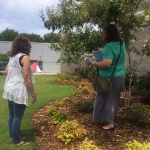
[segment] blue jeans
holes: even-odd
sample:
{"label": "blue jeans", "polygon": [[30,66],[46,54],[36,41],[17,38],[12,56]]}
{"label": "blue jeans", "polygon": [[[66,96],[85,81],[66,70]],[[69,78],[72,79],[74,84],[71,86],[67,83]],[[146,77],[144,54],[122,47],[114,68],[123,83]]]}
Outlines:
{"label": "blue jeans", "polygon": [[23,116],[26,106],[27,105],[22,104],[18,104],[8,100],[9,115],[8,124],[9,128],[9,132],[10,138],[12,138],[13,143],[15,144],[19,143],[21,139],[20,132],[21,120]]}

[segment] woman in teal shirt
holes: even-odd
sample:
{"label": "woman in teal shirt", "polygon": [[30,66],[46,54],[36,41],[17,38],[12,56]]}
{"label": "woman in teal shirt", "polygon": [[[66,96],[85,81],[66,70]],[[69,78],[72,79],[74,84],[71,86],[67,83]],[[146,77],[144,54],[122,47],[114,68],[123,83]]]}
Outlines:
{"label": "woman in teal shirt", "polygon": [[[100,62],[92,61],[92,65],[96,67],[98,67],[98,75],[104,77],[112,77],[112,88],[110,92],[108,94],[104,95],[100,93],[97,93],[96,96],[94,104],[93,121],[105,121],[108,123],[107,125],[102,127],[103,129],[108,130],[114,130],[114,119],[117,111],[118,105],[120,99],[120,95],[122,90],[122,86],[124,82],[125,78],[125,44],[123,40],[119,38],[118,30],[117,29],[115,25],[111,24],[110,24],[103,28],[102,35],[103,40],[105,44],[102,54],[103,54],[103,60]],[[117,62],[118,59],[118,64]]]}

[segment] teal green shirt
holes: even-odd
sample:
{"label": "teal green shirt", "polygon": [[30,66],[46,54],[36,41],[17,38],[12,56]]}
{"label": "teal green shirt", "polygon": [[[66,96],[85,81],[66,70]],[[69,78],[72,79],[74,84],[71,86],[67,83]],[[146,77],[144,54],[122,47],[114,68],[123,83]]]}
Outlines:
{"label": "teal green shirt", "polygon": [[103,59],[108,59],[112,60],[112,63],[110,67],[106,68],[99,68],[98,70],[98,74],[103,77],[110,77],[112,74],[115,67],[116,65],[115,73],[114,71],[113,77],[117,77],[121,76],[125,74],[125,45],[124,41],[121,47],[121,53],[120,58],[116,67],[117,60],[119,56],[120,50],[120,42],[111,42],[107,44],[106,44],[103,49],[102,53],[103,55]]}

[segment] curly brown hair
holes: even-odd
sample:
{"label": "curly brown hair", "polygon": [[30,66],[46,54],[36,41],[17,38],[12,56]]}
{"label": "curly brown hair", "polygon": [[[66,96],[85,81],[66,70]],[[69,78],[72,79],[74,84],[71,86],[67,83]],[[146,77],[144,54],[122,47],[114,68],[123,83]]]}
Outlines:
{"label": "curly brown hair", "polygon": [[28,39],[24,37],[19,37],[15,38],[12,44],[12,47],[10,57],[12,57],[19,53],[23,53],[29,56],[31,47],[31,44],[30,44]]}

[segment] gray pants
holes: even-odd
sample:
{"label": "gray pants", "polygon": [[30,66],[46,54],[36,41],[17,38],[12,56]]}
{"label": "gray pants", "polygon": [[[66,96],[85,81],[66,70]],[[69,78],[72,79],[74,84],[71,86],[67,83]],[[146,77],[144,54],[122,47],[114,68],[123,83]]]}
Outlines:
{"label": "gray pants", "polygon": [[106,95],[100,94],[102,93],[97,93],[96,96],[94,104],[93,121],[105,121],[109,123],[112,122],[114,122],[114,119],[117,112],[119,102],[120,98],[120,95],[122,90],[122,86],[124,82],[125,78],[124,74],[123,76],[117,77],[113,77],[112,80],[112,88],[110,92]]}

